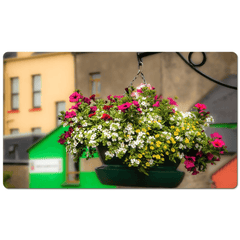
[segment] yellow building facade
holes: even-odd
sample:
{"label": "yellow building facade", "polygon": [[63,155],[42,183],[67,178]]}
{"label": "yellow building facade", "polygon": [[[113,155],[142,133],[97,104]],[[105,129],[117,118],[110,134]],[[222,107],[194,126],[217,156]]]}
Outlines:
{"label": "yellow building facade", "polygon": [[4,59],[4,103],[4,135],[18,133],[41,132],[46,134],[58,126],[57,116],[60,110],[68,110],[72,105],[69,101],[69,97],[75,89],[74,58],[73,54],[68,52],[57,53],[44,53],[22,52],[18,52],[16,57],[8,58]]}

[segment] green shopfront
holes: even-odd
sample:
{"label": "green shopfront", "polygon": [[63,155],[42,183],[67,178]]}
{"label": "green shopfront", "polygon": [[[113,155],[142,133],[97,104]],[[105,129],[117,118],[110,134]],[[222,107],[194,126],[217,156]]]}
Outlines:
{"label": "green shopfront", "polygon": [[29,188],[89,188],[116,188],[116,186],[112,186],[104,185],[99,181],[94,170],[98,167],[102,165],[97,153],[95,154],[93,159],[87,161],[84,156],[80,158],[78,163],[74,162],[70,154],[67,153],[64,145],[59,144],[58,141],[59,137],[63,132],[68,130],[68,127],[60,126],[54,130],[45,137],[33,145],[28,149],[29,157]]}

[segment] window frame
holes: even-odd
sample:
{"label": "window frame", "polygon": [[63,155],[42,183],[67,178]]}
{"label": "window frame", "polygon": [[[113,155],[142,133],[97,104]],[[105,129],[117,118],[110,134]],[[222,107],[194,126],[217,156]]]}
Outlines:
{"label": "window frame", "polygon": [[40,129],[41,131],[41,127],[33,127],[35,128],[31,128],[32,133],[34,133],[34,131],[32,130],[36,129]]}
{"label": "window frame", "polygon": [[18,130],[18,135],[19,133],[19,128],[14,128],[10,129],[10,135],[16,135],[11,132],[14,130]]}
{"label": "window frame", "polygon": [[[88,74],[90,75],[89,80],[90,85],[89,83],[89,85],[90,95],[94,94],[92,92],[92,86],[93,84],[91,83],[95,82],[96,84],[96,91],[95,96],[96,98],[100,98],[101,96],[101,91],[99,94],[98,89],[98,83],[99,81],[101,85],[101,76],[100,72],[96,72]],[[93,75],[95,75],[98,74],[100,75],[100,78],[95,78],[94,80]]]}
{"label": "window frame", "polygon": [[56,104],[56,127],[58,127],[62,124],[58,125],[58,103],[65,103],[65,111],[66,109],[66,101],[57,101]]}
{"label": "window frame", "polygon": [[[79,162],[79,167],[78,171],[69,171],[69,165],[68,167],[69,161],[69,154],[71,154],[66,151],[66,182],[65,180],[66,184],[80,184],[80,159]],[[69,180],[69,175],[73,175],[71,174],[78,174],[78,180]]]}
{"label": "window frame", "polygon": [[34,106],[34,94],[36,93],[40,93],[41,95],[41,90],[39,91],[34,91],[34,77],[36,76],[40,76],[41,84],[42,84],[41,74],[36,74],[32,75],[32,109],[41,108],[41,103],[40,106]]}
{"label": "window frame", "polygon": [[[11,80],[11,110],[19,110],[19,90],[18,88],[18,93],[14,93],[12,92],[13,88],[13,80],[17,79],[18,81],[18,87],[19,85],[19,77],[12,77]],[[18,108],[13,108],[13,96],[17,96],[16,95],[18,96]]]}

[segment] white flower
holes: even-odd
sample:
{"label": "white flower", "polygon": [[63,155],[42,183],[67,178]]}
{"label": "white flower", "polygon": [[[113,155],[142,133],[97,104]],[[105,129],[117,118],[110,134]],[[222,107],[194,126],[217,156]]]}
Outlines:
{"label": "white flower", "polygon": [[153,111],[153,108],[149,108],[149,111]]}
{"label": "white flower", "polygon": [[111,144],[110,140],[109,142],[108,140],[107,145],[110,146]]}
{"label": "white flower", "polygon": [[174,121],[174,118],[172,117],[169,119],[172,121]]}

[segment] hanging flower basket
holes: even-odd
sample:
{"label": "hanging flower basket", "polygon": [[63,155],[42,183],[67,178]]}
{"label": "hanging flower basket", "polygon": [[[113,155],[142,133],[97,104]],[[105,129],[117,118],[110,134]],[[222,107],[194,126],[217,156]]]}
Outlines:
{"label": "hanging flower basket", "polygon": [[194,175],[200,172],[204,172],[208,164],[216,164],[220,159],[220,155],[227,152],[226,147],[221,135],[214,133],[209,137],[205,134],[204,129],[213,119],[206,110],[206,106],[199,103],[195,105],[195,111],[185,113],[177,110],[178,105],[174,99],[170,98],[164,99],[156,94],[155,88],[145,82],[144,76],[140,70],[137,75],[133,80],[134,81],[139,74],[143,79],[143,83],[136,88],[131,85],[125,89],[125,94],[121,96],[115,96],[109,95],[106,101],[102,99],[95,99],[95,95],[90,96],[90,98],[85,97],[81,94],[80,90],[76,90],[69,98],[74,104],[68,111],[62,112],[60,117],[64,126],[70,125],[69,130],[60,136],[59,143],[66,145],[67,151],[74,155],[76,162],[86,149],[88,148],[87,159],[90,159],[97,150],[102,161],[103,165],[96,169],[97,176],[103,184],[126,186],[161,187],[175,187],[179,185],[184,177],[184,173],[177,170],[178,164],[183,163],[188,171]]}

